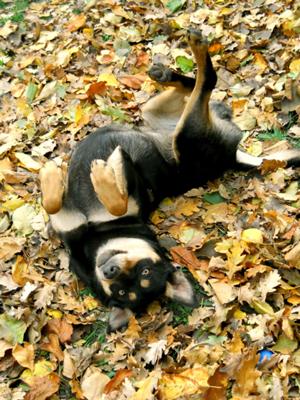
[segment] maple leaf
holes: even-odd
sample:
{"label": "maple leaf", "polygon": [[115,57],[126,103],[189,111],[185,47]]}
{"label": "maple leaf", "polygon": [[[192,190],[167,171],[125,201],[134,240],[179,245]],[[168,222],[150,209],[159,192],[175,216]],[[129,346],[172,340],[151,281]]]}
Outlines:
{"label": "maple leaf", "polygon": [[161,359],[162,355],[167,353],[166,352],[167,340],[163,339],[156,342],[148,344],[149,349],[145,354],[144,358],[146,363],[149,363],[153,365],[157,363],[157,361]]}

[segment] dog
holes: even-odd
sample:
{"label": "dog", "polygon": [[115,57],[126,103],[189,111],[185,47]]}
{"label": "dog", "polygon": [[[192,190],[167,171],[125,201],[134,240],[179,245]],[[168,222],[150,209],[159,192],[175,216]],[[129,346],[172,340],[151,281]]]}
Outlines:
{"label": "dog", "polygon": [[[126,326],[131,315],[142,310],[152,301],[162,295],[187,306],[193,307],[197,305],[197,299],[191,283],[176,265],[172,264],[147,224],[148,215],[164,197],[178,195],[222,175],[226,170],[259,166],[264,159],[250,155],[238,149],[243,134],[232,120],[230,108],[219,102],[213,102],[209,99],[217,81],[217,76],[208,52],[208,46],[199,32],[190,30],[187,35],[197,66],[196,79],[184,76],[159,64],[153,66],[149,72],[150,77],[161,84],[167,86],[167,90],[149,100],[141,109],[145,125],[141,130],[115,125],[103,127],[88,136],[78,144],[71,158],[66,179],[61,168],[51,161],[45,164],[40,173],[40,177],[43,207],[50,216],[51,225],[70,253],[70,267],[86,285],[90,286],[101,301],[111,309],[109,320],[109,332]],[[289,165],[300,165],[300,150],[290,150],[272,155],[271,159],[285,160]]]}

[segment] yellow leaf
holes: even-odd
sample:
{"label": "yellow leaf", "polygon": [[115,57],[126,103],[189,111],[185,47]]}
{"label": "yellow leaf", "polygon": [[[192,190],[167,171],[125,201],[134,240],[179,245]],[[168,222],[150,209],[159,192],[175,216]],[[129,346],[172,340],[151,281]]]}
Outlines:
{"label": "yellow leaf", "polygon": [[24,345],[16,344],[12,351],[12,354],[15,359],[22,367],[27,368],[32,371],[34,368],[34,348],[32,344],[28,343],[24,343]]}
{"label": "yellow leaf", "polygon": [[258,229],[254,228],[250,228],[243,231],[241,237],[245,242],[250,243],[262,244],[263,242],[263,236],[262,232]]}
{"label": "yellow leaf", "polygon": [[63,313],[59,310],[49,309],[47,310],[47,314],[53,318],[57,318],[60,319],[63,317]]}
{"label": "yellow leaf", "polygon": [[159,395],[161,400],[175,400],[182,397],[186,397],[187,398],[197,393],[200,395],[209,386],[208,381],[209,375],[208,371],[204,368],[198,367],[199,368],[188,369],[180,374],[163,374],[162,378],[159,381]]}
{"label": "yellow leaf", "polygon": [[29,155],[24,153],[18,152],[16,152],[15,155],[18,160],[19,160],[21,165],[26,169],[34,172],[39,171],[42,166],[41,163],[40,163],[36,161]]}
{"label": "yellow leaf", "polygon": [[25,369],[21,375],[21,379],[26,383],[29,385],[33,382],[35,376],[36,377],[41,377],[49,375],[52,372],[56,369],[56,364],[51,362],[44,359],[42,359],[35,364],[32,372],[30,369]]}
{"label": "yellow leaf", "polygon": [[72,17],[67,27],[68,31],[73,32],[79,29],[85,25],[86,21],[86,17],[84,14],[80,14]]}
{"label": "yellow leaf", "polygon": [[300,73],[300,59],[295,59],[297,60],[294,60],[290,63],[289,68],[291,72],[296,73]]}
{"label": "yellow leaf", "polygon": [[98,80],[99,81],[107,82],[105,83],[109,86],[118,87],[119,85],[119,83],[114,75],[109,73],[103,73],[99,75]]}
{"label": "yellow leaf", "polygon": [[86,296],[83,302],[85,307],[90,311],[98,307],[99,306],[99,302],[94,297],[90,296]]}
{"label": "yellow leaf", "polygon": [[180,217],[181,215],[186,216],[190,216],[194,214],[195,212],[199,211],[198,204],[199,206],[199,200],[190,198],[191,199],[178,198],[180,199],[176,202],[176,206],[174,214],[176,217]]}
{"label": "yellow leaf", "polygon": [[23,204],[24,206],[24,200],[16,196],[12,196],[11,198],[2,203],[1,210],[2,211],[13,211],[22,206]]}
{"label": "yellow leaf", "polygon": [[27,273],[28,275],[28,266],[23,257],[22,256],[18,256],[15,263],[12,268],[12,278],[15,283],[22,287],[25,285],[28,280]]}
{"label": "yellow leaf", "polygon": [[139,381],[137,385],[139,388],[136,393],[133,394],[130,398],[130,400],[144,400],[153,399],[153,390],[156,389],[158,382],[159,377],[160,379],[160,371],[155,370],[151,372],[150,372],[149,376],[146,379]]}

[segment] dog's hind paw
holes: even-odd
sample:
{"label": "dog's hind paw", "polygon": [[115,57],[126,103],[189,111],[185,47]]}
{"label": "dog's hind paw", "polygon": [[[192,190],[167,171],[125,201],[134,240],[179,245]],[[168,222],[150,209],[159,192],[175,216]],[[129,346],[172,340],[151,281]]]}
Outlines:
{"label": "dog's hind paw", "polygon": [[42,194],[42,204],[44,208],[48,214],[55,214],[61,209],[62,205],[64,190],[64,181],[63,172],[61,168],[57,166],[54,161],[49,161],[44,165],[39,174],[41,190]]}

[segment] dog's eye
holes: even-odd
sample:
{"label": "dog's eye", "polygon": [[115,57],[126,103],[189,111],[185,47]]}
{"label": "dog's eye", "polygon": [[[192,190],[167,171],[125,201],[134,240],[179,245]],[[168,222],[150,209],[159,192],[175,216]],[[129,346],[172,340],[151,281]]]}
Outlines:
{"label": "dog's eye", "polygon": [[142,271],[142,275],[144,276],[149,275],[150,271],[148,268],[146,268]]}
{"label": "dog's eye", "polygon": [[123,290],[119,290],[118,294],[121,296],[124,296],[125,295],[125,291]]}

